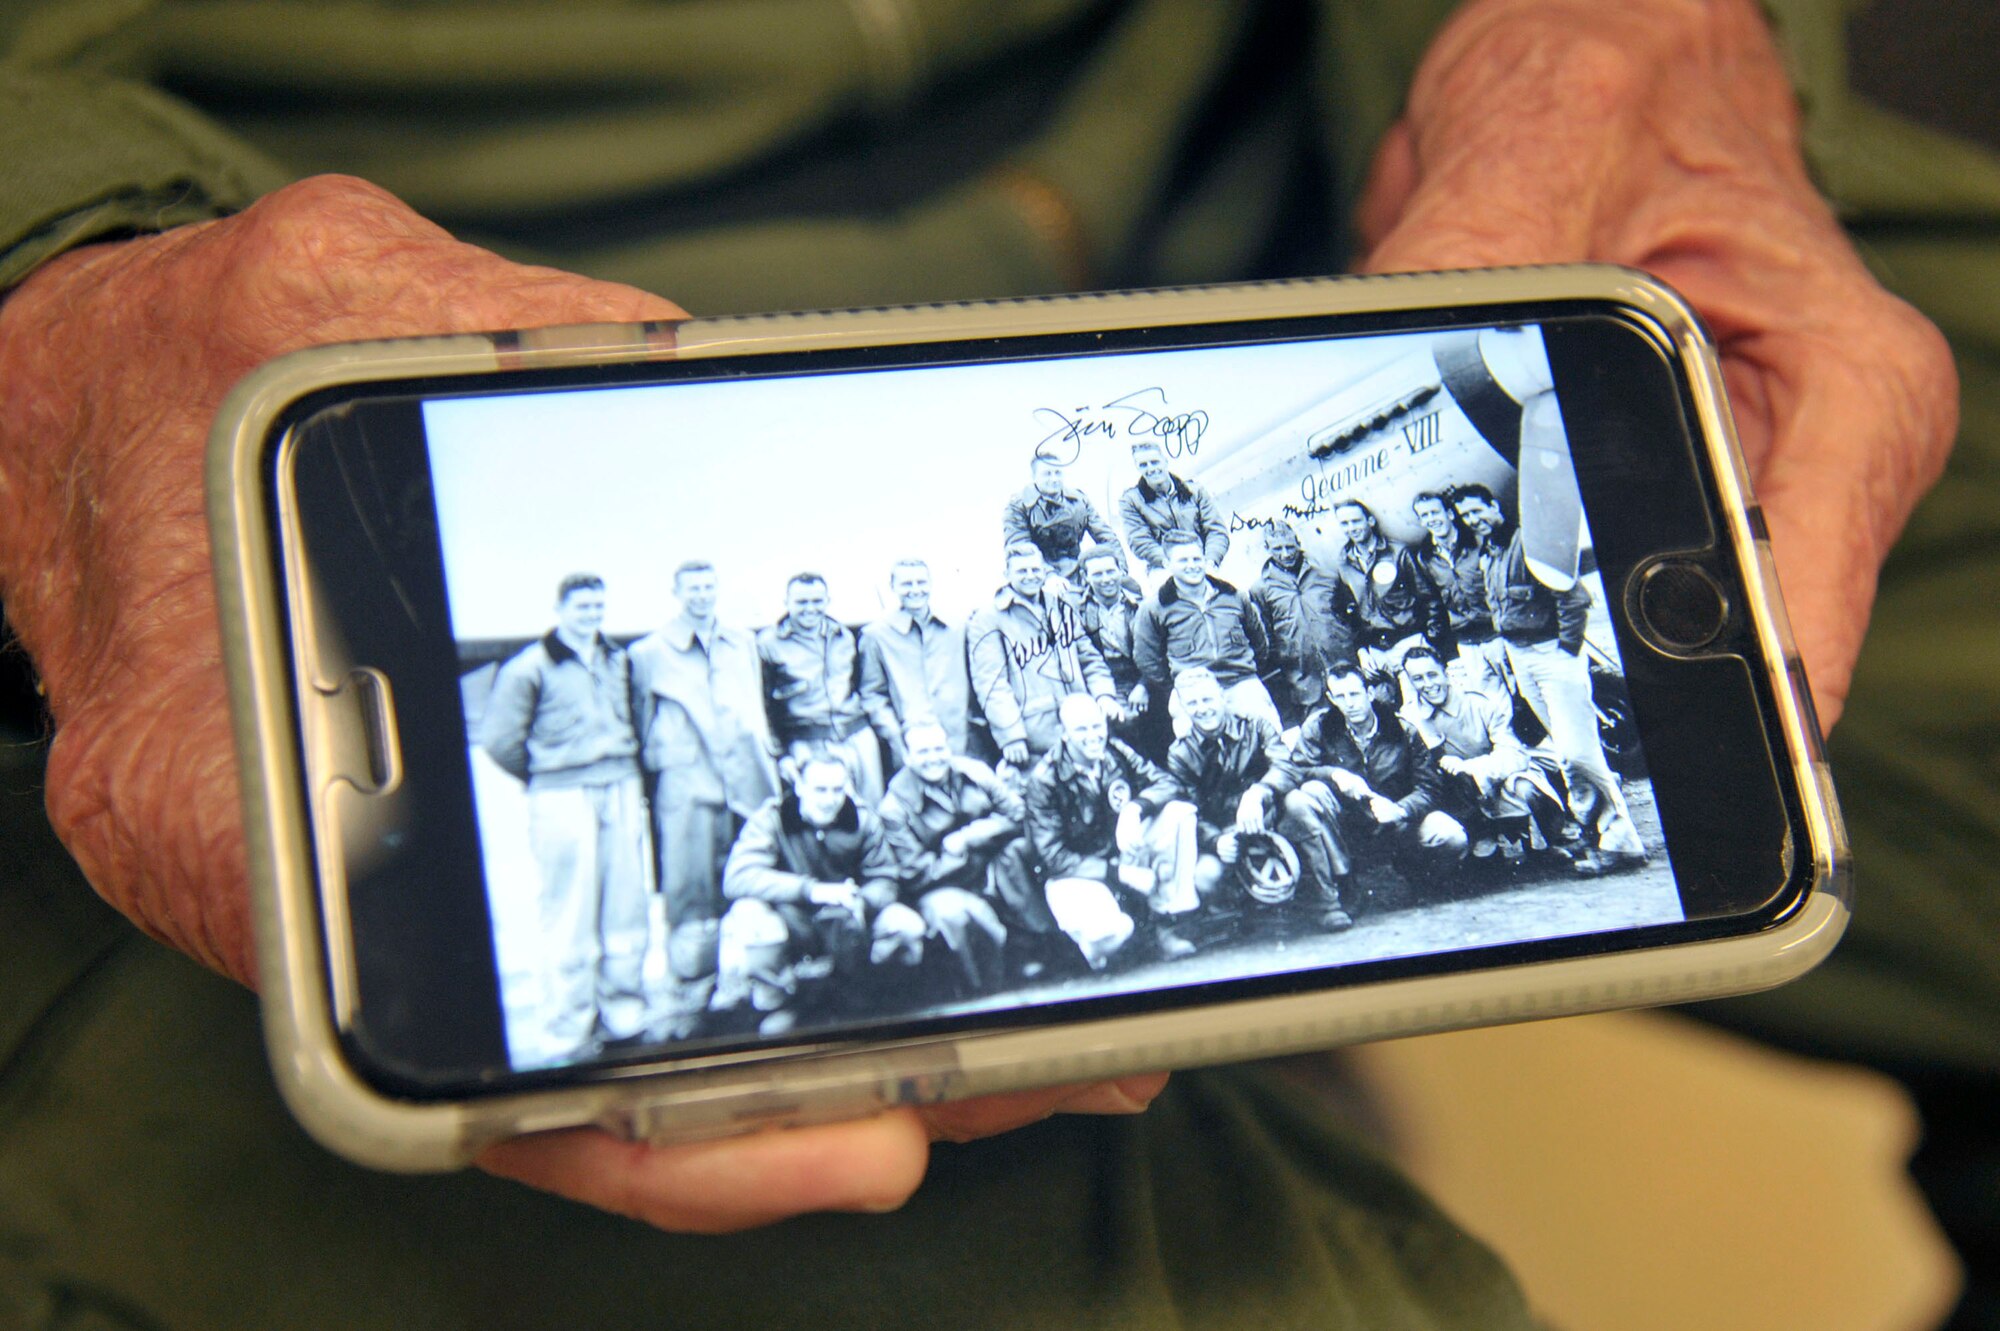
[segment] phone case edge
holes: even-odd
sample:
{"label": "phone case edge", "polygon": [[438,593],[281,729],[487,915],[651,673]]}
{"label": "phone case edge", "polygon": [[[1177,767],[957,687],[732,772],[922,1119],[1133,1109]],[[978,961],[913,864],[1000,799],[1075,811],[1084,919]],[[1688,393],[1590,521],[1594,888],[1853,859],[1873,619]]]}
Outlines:
{"label": "phone case edge", "polygon": [[[525,1132],[590,1123],[654,1140],[694,1138],[770,1124],[855,1116],[886,1106],[1484,1024],[1720,996],[1780,984],[1817,964],[1845,929],[1851,892],[1846,843],[1803,677],[1722,388],[1721,372],[1697,316],[1664,284],[1633,270],[1588,266],[1349,278],[634,325],[607,325],[349,344],[297,352],[254,371],[225,400],[210,438],[208,485],[218,598],[243,784],[267,1042],[277,1080],[294,1114],[323,1145],[378,1169],[435,1170],[462,1166],[485,1144]],[[1686,366],[1718,478],[1740,500],[1729,516],[1758,632],[1783,670],[1772,681],[1808,824],[1814,887],[1787,920],[1748,937],[1348,988],[1072,1025],[915,1041],[442,1105],[395,1101],[370,1088],[345,1062],[332,1019],[296,753],[262,738],[291,730],[271,535],[262,522],[262,466],[268,433],[292,401],[332,384],[515,367],[553,367],[1040,332],[1078,331],[1105,326],[1482,305],[1568,298],[1619,302],[1654,321]]]}

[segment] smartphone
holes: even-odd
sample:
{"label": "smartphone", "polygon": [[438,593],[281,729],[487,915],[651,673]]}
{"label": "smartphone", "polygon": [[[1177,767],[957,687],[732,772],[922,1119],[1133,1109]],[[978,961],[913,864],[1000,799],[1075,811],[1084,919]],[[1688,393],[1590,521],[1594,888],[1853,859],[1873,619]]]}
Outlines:
{"label": "smartphone", "polygon": [[1473,1025],[1739,993],[1800,975],[1834,946],[1849,913],[1846,845],[1807,690],[1708,336],[1672,290],[1631,270],[1571,267],[1281,283],[388,341],[305,350],[254,371],[217,419],[209,466],[215,557],[252,852],[267,1040],[287,1101],[325,1144],[381,1168],[448,1169],[503,1136],[585,1124],[661,1141],[863,1114],[891,1106]]}

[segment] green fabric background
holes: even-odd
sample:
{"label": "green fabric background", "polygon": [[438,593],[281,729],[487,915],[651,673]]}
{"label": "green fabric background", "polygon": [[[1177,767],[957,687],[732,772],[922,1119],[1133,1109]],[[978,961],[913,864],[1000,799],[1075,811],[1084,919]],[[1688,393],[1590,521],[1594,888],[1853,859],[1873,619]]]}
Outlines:
{"label": "green fabric background", "polygon": [[[75,0],[0,6],[0,290],[63,248],[221,214],[295,175],[339,167],[379,180],[460,233],[500,250],[653,287],[699,312],[952,298],[1335,270],[1347,253],[1342,218],[1431,29],[1449,4],[1216,5],[1210,0],[912,0],[907,30],[856,22],[875,9],[786,0],[645,5],[225,3]],[[1063,1119],[977,1146],[941,1149],[932,1179],[907,1210],[886,1218],[821,1217],[729,1239],[677,1239],[475,1175],[406,1180],[348,1168],[302,1138],[269,1090],[250,997],[141,938],[89,894],[40,819],[37,748],[9,743],[0,766],[0,1328],[704,1326],[1505,1327],[1528,1321],[1506,1273],[1321,1112],[1263,1069],[1189,1073],[1139,1121]],[[1883,280],[1939,321],[1956,347],[1966,390],[1961,448],[1886,572],[1874,631],[1833,753],[1862,872],[1860,913],[1836,959],[1797,986],[1708,1009],[1716,1019],[1813,1052],[1870,1060],[1911,1080],[1933,1121],[1920,1174],[1967,1252],[2000,1234],[1991,1107],[2000,1076],[2000,909],[1989,883],[1999,850],[2000,597],[2000,163],[1848,95],[1837,2],[1773,0],[1805,107],[1813,166]]]}

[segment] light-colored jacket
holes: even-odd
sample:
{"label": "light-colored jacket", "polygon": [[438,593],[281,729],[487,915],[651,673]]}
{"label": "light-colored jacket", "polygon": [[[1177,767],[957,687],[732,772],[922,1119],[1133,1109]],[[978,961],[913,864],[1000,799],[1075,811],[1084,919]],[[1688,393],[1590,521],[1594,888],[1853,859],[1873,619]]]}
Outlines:
{"label": "light-colored jacket", "polygon": [[1063,698],[1075,693],[1104,697],[1113,696],[1113,681],[1072,600],[1053,588],[1046,588],[1036,601],[1023,600],[1009,587],[1002,587],[989,605],[974,613],[967,630],[969,664],[973,686],[998,746],[1024,740],[1034,752],[1046,752],[1060,737],[1056,712]]}
{"label": "light-colored jacket", "polygon": [[1203,485],[1176,476],[1165,494],[1155,494],[1143,480],[1125,491],[1120,501],[1120,510],[1131,552],[1151,569],[1165,568],[1165,554],[1161,541],[1166,535],[1177,530],[1192,535],[1202,542],[1206,559],[1212,567],[1219,565],[1229,549],[1230,539],[1212,495]]}
{"label": "light-colored jacket", "polygon": [[703,804],[727,807],[746,818],[779,792],[771,757],[755,639],[745,631],[717,624],[704,646],[692,623],[682,616],[630,646],[633,711],[641,746],[640,759],[646,771],[661,778],[654,798],[671,805]]}
{"label": "light-colored jacket", "polygon": [[948,625],[934,615],[925,623],[920,641],[912,618],[900,609],[860,630],[858,694],[873,726],[893,754],[902,754],[902,726],[921,716],[933,717],[943,726],[954,753],[965,754],[968,737],[968,673],[964,627]]}

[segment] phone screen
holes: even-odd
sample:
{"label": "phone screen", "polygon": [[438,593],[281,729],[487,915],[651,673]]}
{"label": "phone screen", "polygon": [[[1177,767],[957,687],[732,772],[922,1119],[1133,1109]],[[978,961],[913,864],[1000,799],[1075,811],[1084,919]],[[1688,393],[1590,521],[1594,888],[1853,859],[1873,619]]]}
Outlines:
{"label": "phone screen", "polygon": [[[514,1073],[1118,1011],[1680,937],[1774,897],[1789,870],[1759,841],[1750,887],[1718,888],[1716,865],[1742,846],[1687,827],[1713,822],[1715,791],[1746,780],[1688,727],[1707,683],[1634,638],[1624,620],[1625,577],[1649,554],[1715,545],[1677,384],[1649,342],[1603,318],[1335,336],[1300,334],[1160,349],[1140,333],[981,353],[677,366],[667,380],[411,392],[393,406],[421,432],[422,477],[398,503],[419,515],[448,630],[461,710],[412,761],[457,798],[478,861],[449,926],[418,929],[467,976]],[[1750,694],[1738,659],[1719,663],[1736,696]],[[1759,734],[1753,698],[1731,707]]]}

